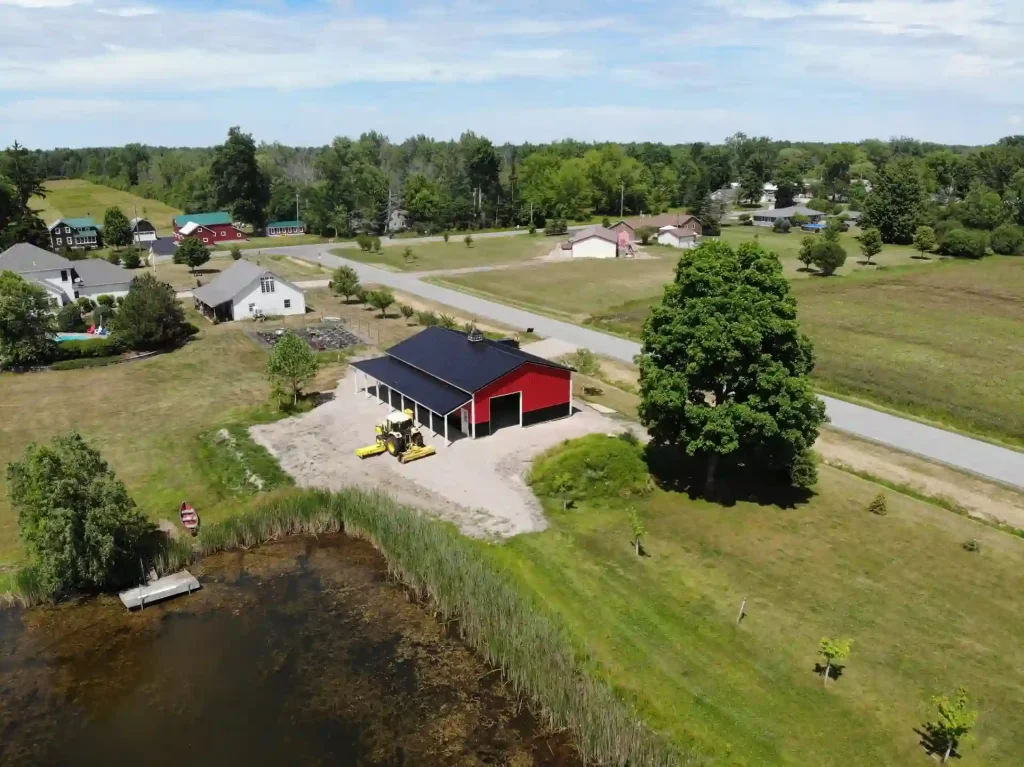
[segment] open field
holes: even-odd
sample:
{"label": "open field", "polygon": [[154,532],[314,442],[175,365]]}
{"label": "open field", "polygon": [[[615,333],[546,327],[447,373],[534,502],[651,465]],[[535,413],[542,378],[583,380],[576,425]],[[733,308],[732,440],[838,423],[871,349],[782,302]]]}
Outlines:
{"label": "open field", "polygon": [[47,181],[45,185],[48,195],[44,198],[31,198],[30,207],[40,210],[39,216],[48,224],[59,218],[70,218],[91,216],[101,225],[106,208],[117,205],[129,219],[136,215],[148,219],[157,229],[161,235],[170,235],[173,231],[172,218],[182,212],[159,201],[140,197],[114,188],[79,179]]}
{"label": "open field", "polygon": [[[818,361],[814,379],[824,390],[854,396],[969,432],[1024,446],[1024,368],[1018,361],[1024,348],[1024,260],[1007,257],[989,257],[977,263],[941,259],[879,269],[861,268],[843,277],[796,279],[793,283],[804,331],[815,341]],[[672,278],[674,259],[666,256],[659,260],[547,264],[515,272],[515,280],[502,272],[449,275],[435,282],[622,335],[638,337],[653,302],[660,299],[663,284]]]}
{"label": "open field", "polygon": [[[566,512],[556,500],[546,505],[552,527],[544,533],[519,537],[487,551],[569,626],[580,651],[591,655],[593,667],[638,708],[648,723],[680,743],[717,755],[717,763],[736,765],[906,765],[930,763],[913,729],[934,718],[929,697],[966,685],[981,714],[976,737],[965,746],[961,765],[1016,765],[1024,748],[1024,651],[1018,640],[1024,624],[1017,602],[1024,581],[1024,541],[921,502],[888,492],[889,516],[878,517],[864,510],[879,486],[823,466],[817,496],[795,509],[741,502],[727,507],[689,500],[685,495],[658,490],[649,498],[582,503]],[[824,636],[854,639],[853,651],[840,678],[825,689],[814,671],[818,641]],[[629,543],[628,505],[637,508],[648,531],[644,542],[649,557],[637,558]],[[961,545],[970,538],[982,541],[981,553],[966,552]],[[737,611],[745,598],[747,616],[737,628]]]}
{"label": "open field", "polygon": [[452,237],[448,243],[440,242],[427,243],[410,246],[413,252],[413,258],[407,262],[403,256],[404,246],[391,244],[378,253],[346,248],[332,251],[337,255],[360,262],[381,266],[395,270],[413,272],[476,267],[518,263],[545,255],[558,245],[560,238],[522,235],[518,236],[476,239],[471,247],[467,247],[462,238]]}
{"label": "open field", "polygon": [[251,237],[247,240],[234,243],[224,243],[216,245],[211,249],[219,251],[229,251],[236,244],[242,249],[276,248],[289,246],[312,245],[328,243],[328,238],[311,234],[301,235],[266,237]]}
{"label": "open field", "polygon": [[[245,259],[267,267],[283,278],[294,281],[330,279],[329,271],[309,262],[305,262],[278,255],[264,255],[258,256],[254,253],[244,252]],[[158,263],[155,269],[156,276],[161,280],[170,284],[177,290],[187,290],[197,287],[196,280],[187,266],[166,261]],[[228,268],[233,262],[229,256],[223,253],[215,252],[207,263],[197,269],[197,275],[203,284],[207,284],[218,276],[220,272]],[[153,266],[136,271],[154,272]]]}

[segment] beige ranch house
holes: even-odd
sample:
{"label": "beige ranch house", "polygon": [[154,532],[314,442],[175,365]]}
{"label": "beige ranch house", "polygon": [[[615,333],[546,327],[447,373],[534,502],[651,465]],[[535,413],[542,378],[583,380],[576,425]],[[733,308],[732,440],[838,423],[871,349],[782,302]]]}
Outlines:
{"label": "beige ranch house", "polygon": [[603,227],[597,226],[577,232],[569,241],[562,244],[562,249],[569,252],[572,258],[584,258],[611,259],[619,257],[619,237],[617,233]]}

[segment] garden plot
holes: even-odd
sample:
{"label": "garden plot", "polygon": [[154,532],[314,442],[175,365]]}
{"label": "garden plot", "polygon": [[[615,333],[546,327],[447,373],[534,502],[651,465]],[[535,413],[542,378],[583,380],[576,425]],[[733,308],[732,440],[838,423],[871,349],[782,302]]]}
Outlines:
{"label": "garden plot", "polygon": [[255,336],[264,346],[273,347],[280,338],[290,332],[306,340],[315,351],[327,351],[338,350],[363,344],[363,340],[342,325],[335,325],[331,324],[288,329],[281,328],[254,331]]}

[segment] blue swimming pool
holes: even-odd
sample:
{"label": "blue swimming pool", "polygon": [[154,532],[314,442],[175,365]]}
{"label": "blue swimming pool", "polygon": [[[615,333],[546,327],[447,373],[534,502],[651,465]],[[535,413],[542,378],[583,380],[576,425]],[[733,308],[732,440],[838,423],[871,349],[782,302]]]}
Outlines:
{"label": "blue swimming pool", "polygon": [[64,332],[55,334],[57,342],[84,340],[93,340],[105,338],[105,336],[85,333]]}

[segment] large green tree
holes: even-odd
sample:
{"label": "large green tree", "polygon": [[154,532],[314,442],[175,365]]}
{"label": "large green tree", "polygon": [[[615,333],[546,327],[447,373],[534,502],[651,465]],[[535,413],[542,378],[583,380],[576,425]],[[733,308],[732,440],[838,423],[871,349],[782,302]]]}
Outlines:
{"label": "large green tree", "polygon": [[270,180],[257,160],[256,146],[251,134],[244,133],[237,127],[232,127],[224,144],[215,148],[210,166],[210,178],[216,195],[217,205],[230,208],[233,217],[258,229],[265,227],[267,209],[270,199]]}
{"label": "large green tree", "polygon": [[32,197],[45,197],[46,193],[44,185],[45,175],[32,153],[16,141],[13,145],[5,150],[0,160],[0,173],[8,179],[14,186],[18,205],[21,211],[26,213],[29,209],[29,202]]}
{"label": "large green tree", "polygon": [[118,479],[98,452],[84,441],[80,435],[74,433],[57,437],[48,445],[31,444],[22,461],[8,464],[7,475],[11,503],[17,511],[20,534],[43,586],[50,592],[96,590],[122,586],[135,581],[139,575],[138,556],[143,538],[152,528]]}
{"label": "large green tree", "polygon": [[126,348],[138,350],[152,350],[177,346],[185,341],[194,331],[193,326],[186,322],[184,312],[173,288],[169,285],[158,280],[152,274],[145,274],[133,279],[122,304],[111,322],[113,339]]}
{"label": "large green tree", "polygon": [[42,287],[25,279],[12,271],[2,271],[0,275],[0,368],[17,368],[45,362],[52,357],[55,350],[56,319],[53,312],[54,302]]}
{"label": "large green tree", "polygon": [[103,229],[103,240],[106,245],[121,247],[131,244],[133,240],[130,223],[119,207],[113,206],[105,210]]}
{"label": "large green tree", "polygon": [[[707,242],[679,260],[675,276],[644,326],[642,352],[639,358],[641,401],[638,414],[656,444],[678,445],[706,465],[705,493],[714,496],[715,480],[721,462],[740,463],[753,470],[786,471],[797,482],[795,468],[803,462],[825,420],[824,405],[813,393],[808,376],[814,365],[812,345],[799,330],[794,299],[777,256],[755,243],[742,244],[737,251],[722,242]],[[811,480],[802,475],[801,484]]]}
{"label": "large green tree", "polygon": [[904,157],[894,160],[879,170],[874,184],[865,202],[864,211],[866,219],[864,224],[878,229],[885,243],[908,244],[912,242],[915,233],[923,218],[924,186],[918,169],[913,159]]}

